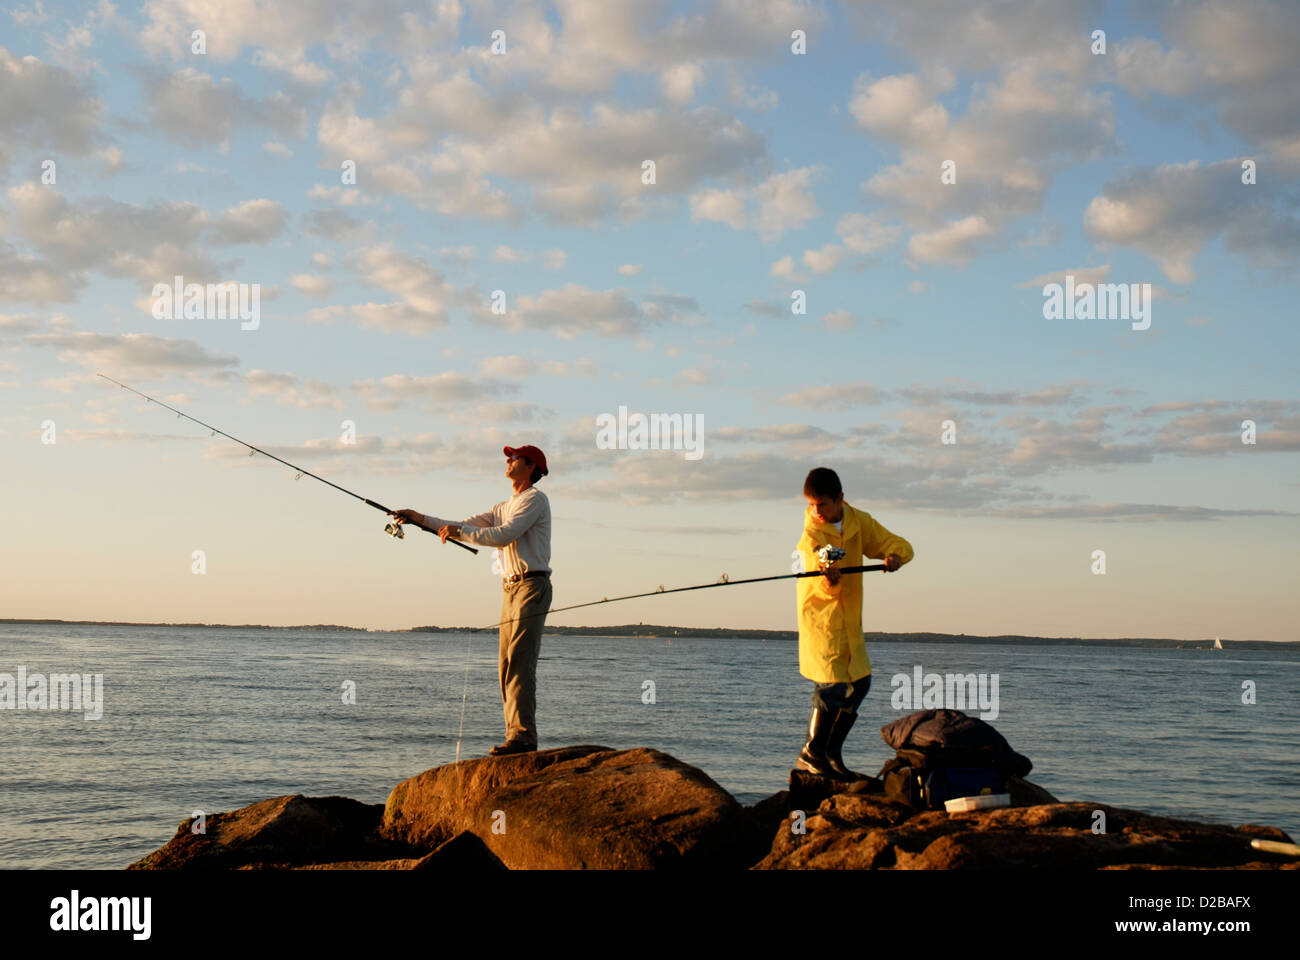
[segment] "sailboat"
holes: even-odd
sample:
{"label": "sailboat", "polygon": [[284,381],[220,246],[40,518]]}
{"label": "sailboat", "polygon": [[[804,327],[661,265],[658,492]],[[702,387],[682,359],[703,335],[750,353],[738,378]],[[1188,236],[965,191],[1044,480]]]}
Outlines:
{"label": "sailboat", "polygon": [[1214,644],[1212,649],[1220,651],[1224,650],[1220,637],[1216,636]]}

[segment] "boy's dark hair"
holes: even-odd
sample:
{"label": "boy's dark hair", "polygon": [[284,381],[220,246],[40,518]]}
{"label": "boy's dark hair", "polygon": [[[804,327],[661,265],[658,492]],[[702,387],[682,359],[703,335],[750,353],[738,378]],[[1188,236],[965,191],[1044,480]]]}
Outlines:
{"label": "boy's dark hair", "polygon": [[805,495],[812,495],[820,498],[824,497],[834,500],[842,497],[842,487],[839,477],[833,470],[823,467],[818,467],[810,471],[805,480],[803,491]]}
{"label": "boy's dark hair", "polygon": [[540,480],[543,475],[540,467],[534,466],[530,482],[531,484],[535,484]]}

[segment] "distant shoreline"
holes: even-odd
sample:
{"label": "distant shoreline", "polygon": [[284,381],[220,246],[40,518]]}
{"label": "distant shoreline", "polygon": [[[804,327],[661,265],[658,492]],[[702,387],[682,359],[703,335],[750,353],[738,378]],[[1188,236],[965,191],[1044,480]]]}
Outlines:
{"label": "distant shoreline", "polygon": [[[972,643],[990,645],[1081,646],[1148,648],[1159,649],[1212,649],[1214,639],[1182,640],[1170,638],[1120,638],[1040,637],[1020,635],[989,636],[919,632],[864,632],[867,643],[913,642],[926,643]],[[567,636],[590,636],[641,639],[670,639],[677,637],[728,639],[756,639],[792,642],[797,641],[797,632],[746,628],[705,628],[647,624],[627,624],[601,627],[569,626],[547,626],[546,634]],[[273,626],[260,624],[232,624],[104,621],[33,618],[0,618],[0,624],[119,626],[146,627],[201,627],[205,628],[310,631],[340,631],[365,633],[495,633],[497,628],[420,626],[411,628],[386,630],[327,624]],[[1224,648],[1240,650],[1281,650],[1300,649],[1295,642],[1235,640],[1223,639]]]}

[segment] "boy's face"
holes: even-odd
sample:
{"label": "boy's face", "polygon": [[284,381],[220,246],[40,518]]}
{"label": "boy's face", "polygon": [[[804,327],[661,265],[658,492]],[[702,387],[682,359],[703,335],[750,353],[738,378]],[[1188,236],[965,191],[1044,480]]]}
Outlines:
{"label": "boy's face", "polygon": [[822,523],[836,523],[843,519],[843,494],[833,499],[828,497],[820,497],[814,494],[805,494],[805,498],[813,509],[817,520]]}

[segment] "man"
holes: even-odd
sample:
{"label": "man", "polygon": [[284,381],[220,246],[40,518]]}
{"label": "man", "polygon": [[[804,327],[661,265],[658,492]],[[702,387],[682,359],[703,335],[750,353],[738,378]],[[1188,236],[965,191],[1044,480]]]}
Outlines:
{"label": "man", "polygon": [[536,723],[536,670],[545,616],[551,607],[550,554],[551,515],[548,498],[534,486],[548,471],[544,453],[534,445],[504,448],[507,477],[513,482],[512,498],[458,524],[407,509],[392,514],[401,522],[410,522],[439,535],[444,543],[449,537],[474,545],[501,549],[504,581],[499,638],[499,675],[506,729],[506,741],[490,750],[493,756],[535,751],[538,743]]}
{"label": "man", "polygon": [[[857,709],[869,689],[871,668],[864,641],[861,617],[864,574],[854,574],[843,580],[839,566],[861,566],[865,557],[885,560],[885,572],[893,572],[913,558],[913,549],[907,541],[892,534],[866,513],[845,503],[838,474],[827,468],[817,468],[809,472],[803,488],[807,506],[803,533],[797,548],[806,570],[822,567],[826,576],[801,578],[797,582],[800,674],[814,682],[813,703],[806,742],[796,761],[797,769],[848,781],[859,777],[844,765],[840,750],[857,717]],[[824,561],[818,552],[827,546],[844,550],[844,555],[835,562]]]}

